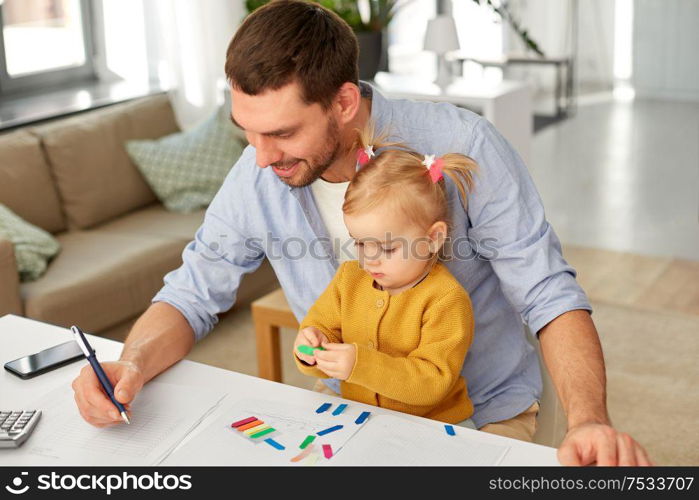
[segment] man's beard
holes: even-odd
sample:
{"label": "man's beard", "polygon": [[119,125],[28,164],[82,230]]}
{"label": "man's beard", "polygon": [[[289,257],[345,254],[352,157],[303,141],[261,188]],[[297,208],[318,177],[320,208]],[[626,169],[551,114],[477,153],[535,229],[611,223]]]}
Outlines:
{"label": "man's beard", "polygon": [[[341,138],[340,129],[335,119],[331,118],[328,123],[326,137],[323,141],[325,145],[324,149],[318,154],[307,160],[299,160],[299,172],[294,176],[296,179],[281,177],[277,177],[283,182],[292,187],[303,187],[309,185],[319,178],[332,164],[340,154],[341,148]],[[271,164],[274,166],[284,166],[286,165]],[[284,162],[287,164],[294,162]]]}

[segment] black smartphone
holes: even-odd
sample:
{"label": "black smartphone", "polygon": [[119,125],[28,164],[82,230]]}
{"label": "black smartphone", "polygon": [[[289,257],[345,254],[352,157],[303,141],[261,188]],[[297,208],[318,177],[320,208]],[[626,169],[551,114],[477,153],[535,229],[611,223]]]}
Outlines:
{"label": "black smartphone", "polygon": [[28,379],[83,358],[84,354],[80,348],[76,341],[72,340],[49,348],[33,354],[8,362],[4,365],[5,369],[18,376],[24,379]]}

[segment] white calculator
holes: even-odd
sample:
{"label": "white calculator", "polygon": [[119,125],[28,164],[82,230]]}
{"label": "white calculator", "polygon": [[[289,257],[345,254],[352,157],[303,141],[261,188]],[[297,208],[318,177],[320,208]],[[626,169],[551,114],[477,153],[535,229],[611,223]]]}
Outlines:
{"label": "white calculator", "polygon": [[22,410],[10,411],[0,410],[0,448],[15,448],[20,446],[29,436],[35,427],[41,415],[41,410]]}

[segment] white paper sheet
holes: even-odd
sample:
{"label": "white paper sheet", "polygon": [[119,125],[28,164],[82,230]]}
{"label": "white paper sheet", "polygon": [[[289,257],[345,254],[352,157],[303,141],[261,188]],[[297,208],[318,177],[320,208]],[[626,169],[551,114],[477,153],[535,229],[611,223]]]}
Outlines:
{"label": "white paper sheet", "polygon": [[386,414],[373,416],[357,436],[345,445],[341,454],[328,465],[364,465],[385,466],[416,465],[437,466],[435,465],[470,466],[478,465],[483,466],[499,465],[510,447],[483,443],[468,437],[464,429],[454,426],[456,436],[449,436],[442,426],[434,427],[395,416]]}
{"label": "white paper sheet", "polygon": [[31,408],[42,409],[41,419],[26,443],[19,449],[0,454],[0,464],[15,465],[27,464],[42,465],[158,465],[221,401],[226,394],[198,389],[193,390],[177,385],[152,382],[145,386],[131,405],[130,425],[122,424],[105,428],[97,428],[85,422],[79,413],[70,386],[60,388],[37,400]]}
{"label": "white paper sheet", "polygon": [[[367,407],[350,403],[340,415],[331,414],[340,405],[334,402],[330,409],[321,414],[315,413],[317,408],[276,401],[247,399],[236,402],[221,412],[221,416],[181,446],[164,461],[164,465],[319,465],[333,460],[341,454],[346,443],[361,433],[361,429],[366,423],[356,425],[355,420]],[[243,437],[241,432],[231,428],[232,423],[253,416],[271,426],[277,431],[264,438],[270,437],[286,449],[279,450],[266,443],[263,438],[253,440]],[[296,461],[290,461],[305,451],[299,447],[308,435],[316,435],[315,439],[306,449],[304,457]],[[318,437],[317,432],[337,425],[343,425],[343,429]],[[330,445],[334,456],[329,460],[324,457],[322,444]]]}

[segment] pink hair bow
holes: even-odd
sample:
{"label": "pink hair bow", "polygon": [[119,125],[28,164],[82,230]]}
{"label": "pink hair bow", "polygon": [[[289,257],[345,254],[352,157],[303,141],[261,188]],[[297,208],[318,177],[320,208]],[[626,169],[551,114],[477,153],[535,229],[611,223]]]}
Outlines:
{"label": "pink hair bow", "polygon": [[443,160],[441,157],[435,158],[435,155],[425,155],[422,164],[428,169],[430,177],[433,183],[437,182],[443,178],[442,167],[443,169]]}
{"label": "pink hair bow", "polygon": [[357,160],[360,166],[366,165],[375,154],[373,147],[373,145],[369,145],[362,149],[358,149],[357,154]]}

